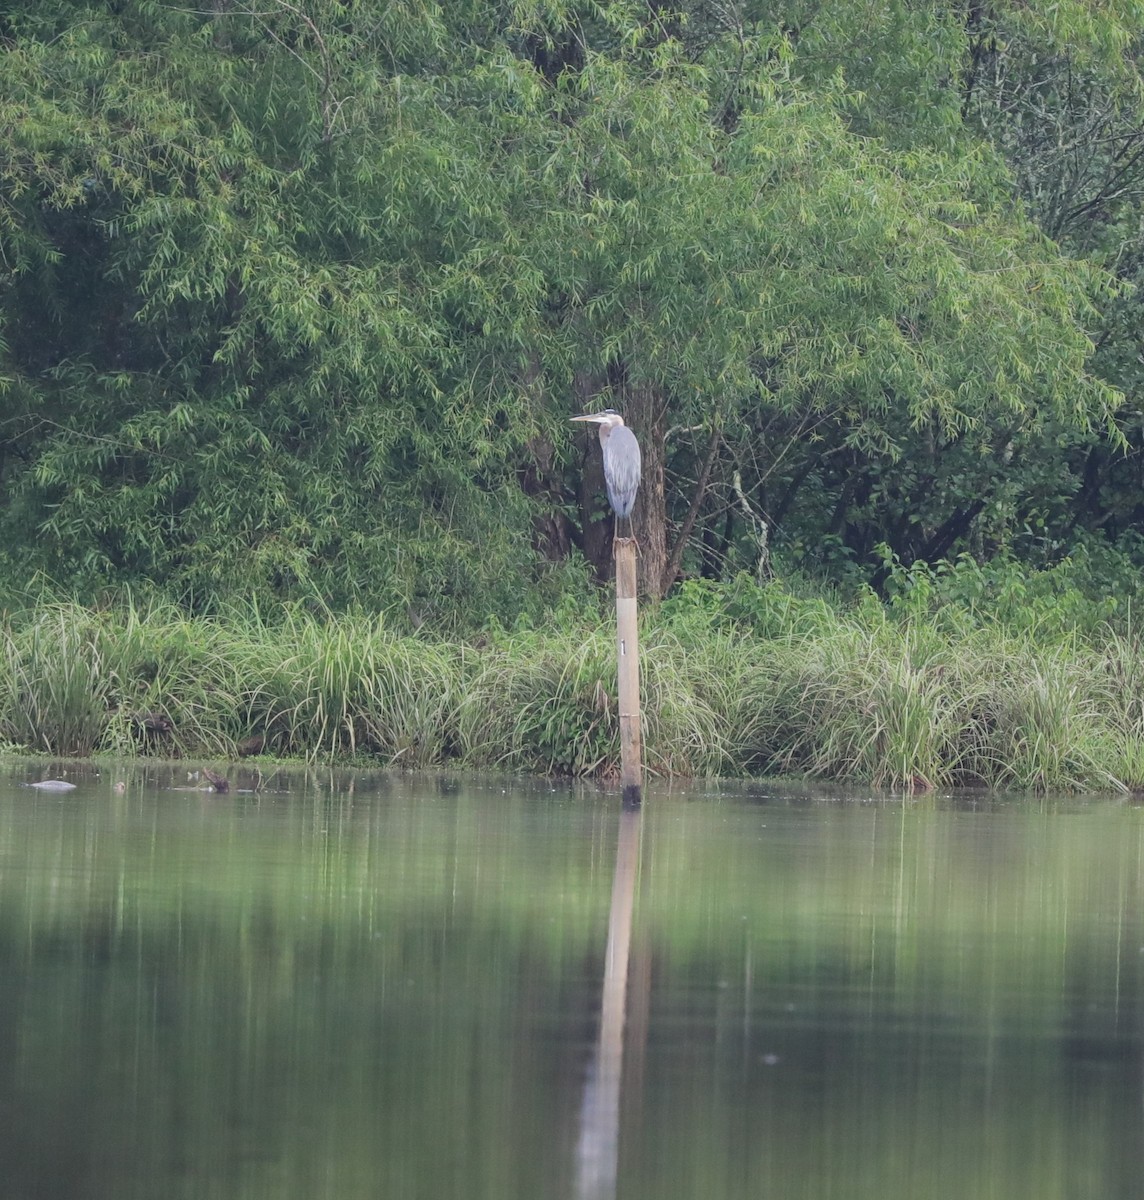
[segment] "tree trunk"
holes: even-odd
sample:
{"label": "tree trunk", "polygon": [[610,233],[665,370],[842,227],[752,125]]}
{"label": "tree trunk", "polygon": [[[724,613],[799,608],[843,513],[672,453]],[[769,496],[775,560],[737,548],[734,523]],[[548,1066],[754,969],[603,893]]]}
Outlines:
{"label": "tree trunk", "polygon": [[549,562],[564,561],[568,556],[575,536],[571,523],[560,507],[562,496],[561,481],[554,465],[554,448],[548,436],[539,435],[526,442],[529,458],[518,474],[521,488],[525,495],[539,502],[540,510],[533,518],[533,540],[535,549]]}
{"label": "tree trunk", "polygon": [[[548,561],[557,562],[567,558],[573,544],[579,544],[580,540],[576,529],[564,510],[567,497],[565,480],[562,471],[557,467],[555,449],[552,440],[542,432],[526,442],[527,457],[518,470],[518,480],[525,495],[538,503],[533,520],[533,545]],[[543,373],[536,357],[531,356],[520,380],[535,411],[541,413],[551,410],[552,404],[546,389]]]}

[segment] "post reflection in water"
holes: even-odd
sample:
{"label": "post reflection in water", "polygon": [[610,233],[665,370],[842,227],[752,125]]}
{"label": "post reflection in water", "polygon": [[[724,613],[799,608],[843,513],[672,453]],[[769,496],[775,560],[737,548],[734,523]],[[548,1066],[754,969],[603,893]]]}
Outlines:
{"label": "post reflection in water", "polygon": [[[579,1200],[605,1200],[616,1195],[619,1154],[620,1112],[628,974],[631,957],[632,931],[636,877],[638,873],[642,809],[638,806],[625,806],[621,814],[610,910],[598,1041],[584,1087],[576,1165],[576,1195]],[[633,1021],[633,1029],[646,1032],[646,1020]],[[647,999],[647,989],[639,989],[645,1004]]]}

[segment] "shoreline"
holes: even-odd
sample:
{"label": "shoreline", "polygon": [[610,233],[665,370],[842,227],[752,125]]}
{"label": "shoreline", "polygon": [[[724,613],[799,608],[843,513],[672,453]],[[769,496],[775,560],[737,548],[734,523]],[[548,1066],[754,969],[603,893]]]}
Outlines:
{"label": "shoreline", "polygon": [[[60,602],[6,619],[0,627],[0,751],[85,759],[108,757],[507,773],[511,777],[617,779],[619,744],[612,631],[604,624],[559,622],[544,630],[489,631],[470,641],[395,633],[381,616],[313,616],[292,610],[273,623],[251,617],[188,617],[169,605],[98,610]],[[783,619],[760,631],[687,608],[653,610],[640,624],[644,655],[644,737],[649,778],[832,781],[912,793],[965,787],[1017,792],[1089,791],[1128,793],[1144,789],[1144,657],[1134,636],[1106,629],[1098,636],[1044,637],[985,623],[959,629],[948,613],[900,620],[869,604],[846,613],[819,602],[787,603]]]}

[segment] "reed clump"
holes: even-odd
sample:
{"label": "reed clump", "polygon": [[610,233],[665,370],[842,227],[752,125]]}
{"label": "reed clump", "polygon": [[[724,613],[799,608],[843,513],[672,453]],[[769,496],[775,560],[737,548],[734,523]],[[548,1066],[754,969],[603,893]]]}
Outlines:
{"label": "reed clump", "polygon": [[936,639],[889,627],[873,630],[850,625],[828,635],[772,644],[757,686],[764,701],[752,723],[756,742],[751,757],[768,770],[792,771],[823,777],[863,779],[878,787],[914,790],[950,785],[958,768],[959,695],[948,686],[949,650]]}
{"label": "reed clump", "polygon": [[746,757],[754,770],[863,781],[891,790],[922,791],[956,785],[1043,791],[1135,787],[1117,761],[1139,737],[1118,724],[1108,698],[1101,651],[1091,648],[1033,647],[1000,634],[975,634],[956,641],[916,627],[888,625],[872,630],[861,625],[842,627],[832,637],[771,644],[761,655],[753,688],[759,702],[751,717]]}
{"label": "reed clump", "polygon": [[[61,602],[5,617],[0,625],[0,743],[64,756],[100,753],[227,757],[249,754],[327,761],[361,760],[410,768],[443,766],[610,778],[619,765],[614,633],[608,616],[562,612],[545,629],[489,630],[467,642],[396,631],[384,616],[287,609],[268,616],[253,606],[209,617],[189,616],[172,604],[127,604],[102,610]],[[778,587],[692,587],[642,615],[644,761],[655,776],[771,775],[780,773],[850,780],[905,792],[968,785],[1025,790],[1144,789],[1144,648],[1132,628],[991,620],[978,608],[937,603],[922,579],[897,604],[866,598],[848,607]]]}
{"label": "reed clump", "polygon": [[459,647],[394,634],[380,617],[353,615],[330,621],[308,613],[291,612],[278,624],[260,620],[235,627],[229,660],[240,665],[239,707],[242,738],[262,740],[265,751],[291,756],[328,759],[367,755],[391,764],[423,768],[440,762],[447,756],[455,727],[462,659]]}
{"label": "reed clump", "polygon": [[[476,768],[491,767],[525,772],[617,778],[620,762],[615,635],[604,629],[560,629],[500,635],[477,654],[459,711],[458,757],[460,765]],[[705,655],[694,655],[669,629],[650,629],[641,648],[645,762],[658,775],[715,775],[732,769],[731,741],[719,705],[721,683],[717,647],[707,646]]]}
{"label": "reed clump", "polygon": [[6,626],[0,635],[0,737],[14,745],[66,755],[88,756],[102,743],[111,718],[113,668],[109,660],[111,649],[98,616],[77,606],[53,604],[17,626]]}
{"label": "reed clump", "polygon": [[388,763],[424,767],[441,761],[453,751],[446,741],[455,731],[462,653],[459,647],[393,634],[378,617],[349,616],[332,619],[289,611],[271,623],[252,610],[213,618],[188,618],[171,605],[155,604],[100,613],[65,604],[9,621],[0,633],[0,737],[9,744],[64,755],[85,755],[97,751],[234,757],[248,751],[314,760],[363,755]]}

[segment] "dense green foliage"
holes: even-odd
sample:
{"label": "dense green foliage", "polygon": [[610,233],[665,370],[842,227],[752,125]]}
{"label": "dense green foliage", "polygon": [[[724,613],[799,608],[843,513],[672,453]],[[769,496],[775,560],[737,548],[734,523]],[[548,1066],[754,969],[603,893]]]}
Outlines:
{"label": "dense green foliage", "polygon": [[8,134],[0,169],[0,556],[8,595],[37,571],[85,601],[129,583],[208,610],[237,597],[303,599],[461,626],[534,614],[608,562],[595,447],[564,423],[587,403],[622,406],[645,447],[645,480],[637,517],[646,590],[661,595],[683,574],[724,580],[765,566],[769,547],[836,580],[884,582],[886,553],[907,564],[1006,551],[1039,565],[1115,545],[1131,570],[1139,505],[1138,300],[1141,167],[1140,4],[1000,0],[966,7],[889,0],[777,1],[495,0],[312,0],[182,7],[142,1],[24,0],[0,13],[0,117]]}

